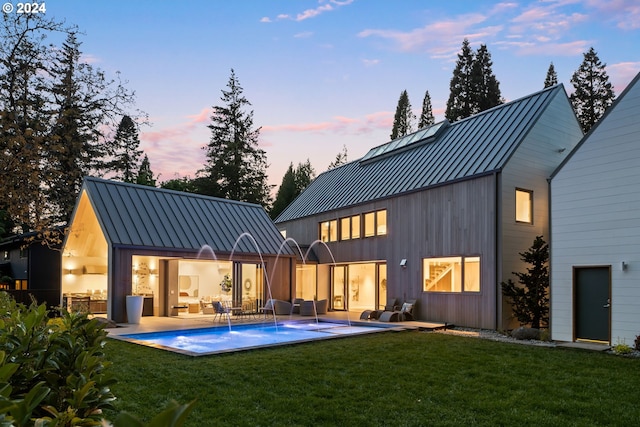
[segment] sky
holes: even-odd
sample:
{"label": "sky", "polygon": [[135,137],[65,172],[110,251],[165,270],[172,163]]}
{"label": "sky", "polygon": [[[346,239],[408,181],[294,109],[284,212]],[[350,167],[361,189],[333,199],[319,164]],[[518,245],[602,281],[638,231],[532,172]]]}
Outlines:
{"label": "sky", "polygon": [[259,147],[266,151],[269,183],[277,187],[289,165],[309,161],[319,175],[346,146],[349,161],[362,157],[371,148],[388,142],[400,93],[406,89],[414,112],[419,115],[425,93],[429,92],[436,121],[443,120],[449,91],[449,84],[463,40],[467,38],[474,50],[485,43],[492,56],[493,71],[500,84],[501,94],[508,102],[541,90],[551,62],[569,94],[574,90],[569,80],[591,46],[595,49],[618,95],[640,70],[640,3],[636,0],[528,0],[514,1],[452,0],[446,1],[412,0],[46,0],[46,15],[79,27],[82,59],[105,71],[108,76],[119,74],[136,93],[136,108],[148,113],[149,123],[140,129],[141,148],[149,157],[152,171],[163,181],[184,177],[194,178],[206,161],[204,146],[210,141],[211,107],[224,105],[221,99],[233,68],[252,110],[255,129],[260,127]]}

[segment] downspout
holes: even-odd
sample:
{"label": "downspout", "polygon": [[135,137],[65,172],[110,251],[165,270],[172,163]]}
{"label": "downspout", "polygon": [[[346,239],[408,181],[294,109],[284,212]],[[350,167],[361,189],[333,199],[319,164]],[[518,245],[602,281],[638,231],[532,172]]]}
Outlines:
{"label": "downspout", "polygon": [[495,214],[494,218],[495,222],[495,264],[494,268],[496,284],[496,305],[494,330],[498,330],[499,324],[502,329],[502,315],[503,307],[502,300],[501,280],[502,250],[502,242],[501,238],[502,234],[501,230],[502,218],[501,200],[502,200],[500,177],[500,172],[494,172],[495,188]]}
{"label": "downspout", "polygon": [[551,195],[552,191],[551,182],[551,177],[547,178],[548,188],[548,226],[549,234],[547,237],[549,255],[548,266],[549,279],[548,298],[549,298],[548,327],[549,337],[552,337],[552,319],[551,315],[552,299],[552,294],[551,290],[552,278],[553,272],[551,267],[552,253],[552,205],[552,199]]}

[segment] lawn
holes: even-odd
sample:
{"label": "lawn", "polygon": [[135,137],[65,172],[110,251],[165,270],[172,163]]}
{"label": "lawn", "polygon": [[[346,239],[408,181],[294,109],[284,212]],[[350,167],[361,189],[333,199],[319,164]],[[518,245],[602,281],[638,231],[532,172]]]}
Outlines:
{"label": "lawn", "polygon": [[113,365],[111,369],[120,382],[112,388],[118,398],[117,407],[147,419],[161,410],[170,398],[184,404],[196,398],[197,402],[185,425],[192,426],[232,425],[237,426],[363,426],[488,425],[547,426],[639,425],[640,415],[640,360],[582,350],[538,347],[416,331],[390,332],[246,352],[195,358],[109,339],[105,350]]}

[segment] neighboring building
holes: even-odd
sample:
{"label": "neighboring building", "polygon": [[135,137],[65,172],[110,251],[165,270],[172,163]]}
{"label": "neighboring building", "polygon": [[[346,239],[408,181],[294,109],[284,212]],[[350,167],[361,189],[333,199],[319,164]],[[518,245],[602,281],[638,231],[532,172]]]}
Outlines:
{"label": "neighboring building", "polygon": [[[68,234],[63,245],[62,268],[62,285],[63,303],[88,299],[92,313],[103,313],[116,322],[126,322],[125,296],[133,294],[146,295],[146,315],[167,316],[176,314],[175,307],[194,307],[197,313],[199,300],[229,299],[236,302],[250,300],[261,302],[268,298],[291,299],[291,277],[295,272],[295,256],[262,207],[258,205],[144,186],[85,177],[70,223]],[[233,288],[227,294],[220,285],[227,275]]]}
{"label": "neighboring building", "polygon": [[372,149],[362,158],[319,175],[310,185],[275,221],[284,236],[312,249],[319,262],[299,265],[296,277],[296,296],[308,299],[329,297],[330,309],[356,311],[383,307],[391,297],[402,301],[416,299],[418,319],[453,323],[462,326],[496,329],[512,325],[511,309],[503,304],[500,282],[512,277],[512,272],[525,270],[518,253],[529,248],[538,234],[548,238],[548,178],[581,138],[582,133],[563,86],[558,85],[454,123],[442,122]]}
{"label": "neighboring building", "polygon": [[38,238],[37,233],[29,233],[21,235],[13,236],[0,241],[0,279],[7,277],[11,279],[8,284],[0,284],[0,290],[6,291],[13,296],[16,301],[29,305],[32,301],[32,296],[39,304],[46,303],[49,308],[59,307],[60,293],[60,265],[61,260],[60,251],[60,245],[54,246],[43,244]]}
{"label": "neighboring building", "polygon": [[593,341],[615,344],[619,341],[632,346],[636,337],[640,333],[640,73],[634,79],[601,119],[575,148],[554,174],[551,181],[551,215],[552,219],[551,240],[551,338],[560,341]]}

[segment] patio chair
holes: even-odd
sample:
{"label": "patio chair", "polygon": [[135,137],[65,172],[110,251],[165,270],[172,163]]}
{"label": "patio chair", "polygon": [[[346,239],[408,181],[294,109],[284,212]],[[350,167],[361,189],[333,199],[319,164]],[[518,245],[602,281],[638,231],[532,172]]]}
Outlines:
{"label": "patio chair", "polygon": [[399,300],[396,298],[387,298],[387,303],[384,308],[384,311],[396,311],[400,309]]}
{"label": "patio chair", "polygon": [[214,313],[214,322],[217,316],[218,320],[219,322],[223,315],[227,317],[227,320],[230,320],[230,308],[226,307],[219,301],[215,301],[211,304],[213,305]]}
{"label": "patio chair", "polygon": [[378,320],[382,322],[390,322],[407,321],[414,320],[413,310],[416,300],[409,300],[402,305],[399,310],[385,311],[381,313]]}

